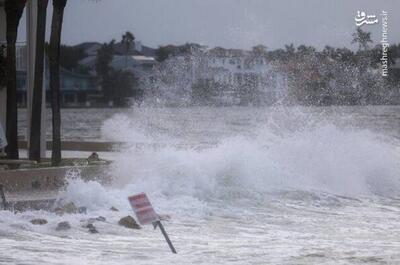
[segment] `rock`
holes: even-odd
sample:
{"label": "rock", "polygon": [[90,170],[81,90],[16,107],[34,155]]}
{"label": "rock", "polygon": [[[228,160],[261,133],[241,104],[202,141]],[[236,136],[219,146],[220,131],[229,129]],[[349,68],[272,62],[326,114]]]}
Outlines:
{"label": "rock", "polygon": [[113,206],[109,209],[112,211],[118,212],[119,210]]}
{"label": "rock", "polygon": [[85,207],[80,207],[77,209],[79,214],[80,213],[86,214],[87,212],[87,208]]}
{"label": "rock", "polygon": [[89,156],[87,160],[89,161],[87,162],[97,161],[101,160],[99,159],[99,155],[95,152],[93,153]]}
{"label": "rock", "polygon": [[90,218],[88,219],[88,223],[93,223],[97,221],[104,222],[106,221],[106,218],[102,216],[101,216],[94,218]]}
{"label": "rock", "polygon": [[90,228],[95,226],[91,223],[88,223],[82,227],[86,228]]}
{"label": "rock", "polygon": [[131,216],[127,216],[122,218],[121,218],[118,223],[118,224],[127,228],[134,229],[140,229],[141,227],[136,223],[135,219]]}
{"label": "rock", "polygon": [[68,230],[72,227],[70,226],[69,222],[65,221],[62,222],[58,223],[57,227],[56,228],[57,231]]}
{"label": "rock", "polygon": [[58,207],[54,209],[54,212],[58,215],[63,215],[64,214],[63,210],[59,207]]}
{"label": "rock", "polygon": [[79,212],[78,211],[78,209],[73,202],[71,202],[66,204],[62,207],[61,208],[64,212],[70,214]]}
{"label": "rock", "polygon": [[38,218],[39,219],[32,219],[30,222],[35,225],[43,225],[48,223],[47,220]]}
{"label": "rock", "polygon": [[90,223],[86,225],[86,228],[88,228],[90,233],[99,233],[95,226],[92,224]]}
{"label": "rock", "polygon": [[81,226],[84,228],[89,228],[94,227],[93,223],[87,223]]}
{"label": "rock", "polygon": [[98,233],[99,233],[97,229],[94,227],[90,228],[89,227],[89,232],[93,234]]}
{"label": "rock", "polygon": [[96,221],[105,222],[106,220],[106,218],[102,216],[98,216],[100,217],[95,218]]}

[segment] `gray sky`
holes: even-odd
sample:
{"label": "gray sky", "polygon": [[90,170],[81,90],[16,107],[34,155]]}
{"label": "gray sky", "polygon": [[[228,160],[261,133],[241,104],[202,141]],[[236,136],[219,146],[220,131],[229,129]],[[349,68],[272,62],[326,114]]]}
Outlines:
{"label": "gray sky", "polygon": [[[75,44],[86,41],[97,41],[104,42],[113,39],[120,40],[122,33],[129,30],[146,45],[154,47],[167,44],[182,44],[186,42],[195,42],[211,46],[246,48],[259,44],[263,44],[272,49],[281,47],[288,43],[312,45],[321,48],[327,44],[337,47],[350,46],[352,35],[356,28],[354,19],[357,10],[364,11],[368,14],[375,14],[380,20],[380,14],[382,10],[388,11],[388,35],[390,43],[400,42],[400,0],[97,0],[68,0],[64,21],[64,25],[62,41],[67,44]],[[374,42],[379,43],[381,36],[381,26],[380,22],[374,25],[362,25],[363,30],[371,31]],[[20,34],[20,40],[24,40],[25,29],[21,27]],[[47,18],[50,25],[51,16]],[[51,7],[47,12],[51,15]],[[23,20],[21,25],[26,25]]]}

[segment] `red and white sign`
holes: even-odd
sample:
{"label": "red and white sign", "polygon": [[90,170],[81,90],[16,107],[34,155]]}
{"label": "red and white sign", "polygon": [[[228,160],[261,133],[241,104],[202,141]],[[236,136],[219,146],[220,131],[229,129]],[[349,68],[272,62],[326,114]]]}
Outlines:
{"label": "red and white sign", "polygon": [[139,223],[143,225],[152,223],[158,221],[159,221],[159,217],[154,210],[146,194],[145,193],[142,193],[128,197],[128,199],[138,219]]}

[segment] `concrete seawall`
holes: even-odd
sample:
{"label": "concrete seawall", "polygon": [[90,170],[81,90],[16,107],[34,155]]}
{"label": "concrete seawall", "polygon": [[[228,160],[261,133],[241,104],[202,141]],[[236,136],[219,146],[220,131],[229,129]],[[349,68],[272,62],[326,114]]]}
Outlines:
{"label": "concrete seawall", "polygon": [[[61,146],[62,150],[67,151],[76,151],[99,152],[109,152],[117,150],[122,148],[122,147],[127,144],[123,142],[104,142],[72,141],[62,141]],[[26,141],[19,141],[18,144],[20,149],[27,149],[27,145],[28,146]],[[52,150],[52,141],[47,141],[46,144],[46,149],[48,150]]]}
{"label": "concrete seawall", "polygon": [[63,188],[66,183],[66,177],[68,170],[80,171],[81,178],[85,180],[95,180],[105,185],[111,183],[111,176],[108,174],[109,170],[109,165],[89,165],[87,166],[74,166],[56,167],[29,169],[21,169],[0,171],[0,184],[3,184],[6,199],[9,209],[19,211],[23,211],[28,209],[35,210],[43,209],[46,210],[51,210],[58,197],[59,191]]}
{"label": "concrete seawall", "polygon": [[111,178],[108,174],[108,165],[89,165],[87,166],[73,166],[40,168],[28,169],[20,169],[0,171],[0,181],[4,186],[6,192],[32,191],[39,190],[56,190],[63,186],[65,182],[65,178],[67,171],[72,169],[81,171],[81,178],[87,180],[97,180],[100,182],[105,183],[109,182]]}

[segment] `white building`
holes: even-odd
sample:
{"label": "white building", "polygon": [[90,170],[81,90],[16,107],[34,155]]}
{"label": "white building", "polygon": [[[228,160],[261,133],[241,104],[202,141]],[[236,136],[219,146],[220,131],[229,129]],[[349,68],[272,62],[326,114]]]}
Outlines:
{"label": "white building", "polygon": [[193,98],[193,88],[200,90],[196,91],[201,94],[202,89],[211,96],[210,103],[226,105],[237,104],[246,105],[271,104],[284,98],[287,93],[287,79],[285,75],[280,73],[272,64],[267,61],[265,57],[257,56],[253,53],[249,51],[237,50],[228,50],[219,48],[208,50],[200,50],[194,51],[190,54],[183,54],[172,57],[163,62],[157,70],[155,84],[161,90],[168,90],[160,94],[159,98],[169,97],[171,99],[175,98],[184,104],[188,104]]}
{"label": "white building", "polygon": [[[111,67],[115,70],[119,70],[128,71],[134,74],[135,78],[138,79],[140,84],[145,83],[147,79],[151,77],[153,73],[153,69],[157,62],[153,57],[142,55],[114,55],[110,64]],[[80,61],[79,60],[79,64],[88,68],[91,74],[96,75],[96,60],[97,56],[93,55],[85,58]]]}
{"label": "white building", "polygon": [[244,89],[257,91],[261,101],[260,103],[271,103],[284,97],[287,92],[287,79],[285,75],[278,72],[276,68],[271,64],[267,60],[265,57],[257,56],[248,51],[235,50],[231,53],[218,54],[212,50],[206,55],[205,65],[203,73],[206,73],[207,77],[217,83],[223,84],[227,84],[234,90]]}

